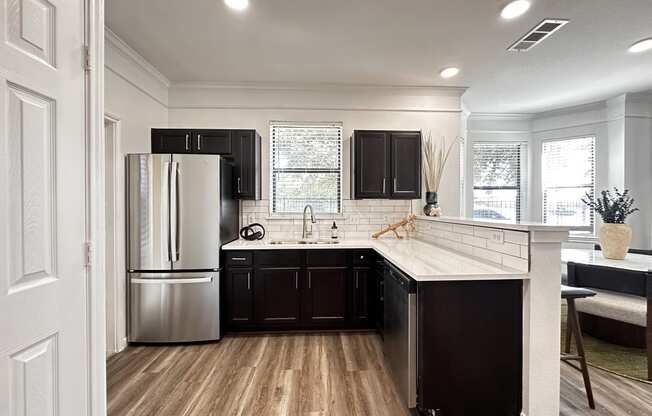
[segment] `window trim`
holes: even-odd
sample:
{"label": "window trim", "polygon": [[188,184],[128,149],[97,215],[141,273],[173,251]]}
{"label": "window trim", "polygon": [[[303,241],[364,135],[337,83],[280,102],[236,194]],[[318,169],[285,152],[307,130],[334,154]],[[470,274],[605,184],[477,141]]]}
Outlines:
{"label": "window trim", "polygon": [[[284,213],[274,212],[273,208],[274,204],[274,181],[273,150],[273,136],[272,131],[274,127],[335,127],[340,129],[340,142],[339,181],[338,185],[339,189],[339,212],[333,213],[315,213],[315,218],[320,219],[344,219],[344,161],[344,129],[343,122],[329,121],[292,121],[270,120],[268,124],[269,128],[268,153],[268,179],[269,183],[268,210],[268,219],[293,219],[302,218],[302,213]],[[325,171],[322,169],[315,169],[315,171]],[[334,168],[327,171],[334,171]]]}
{"label": "window trim", "polygon": [[529,187],[529,178],[527,174],[527,168],[524,174],[523,167],[523,160],[519,160],[517,174],[517,180],[518,186],[480,186],[476,187],[474,181],[474,159],[475,155],[474,148],[475,144],[500,145],[517,145],[521,146],[519,156],[519,158],[525,158],[526,168],[528,163],[529,151],[529,142],[525,140],[501,139],[494,139],[490,140],[473,140],[470,144],[469,154],[470,176],[470,198],[471,218],[475,218],[474,214],[475,208],[475,199],[474,190],[517,190],[516,207],[516,219],[510,221],[521,222],[528,209],[524,197],[527,198],[527,191]]}
{"label": "window trim", "polygon": [[[559,142],[589,138],[593,138],[593,194],[596,195],[597,189],[597,153],[598,135],[593,133],[554,138],[542,139],[540,144],[539,163],[540,200],[541,204],[541,223],[545,224],[545,193],[543,167],[543,149],[545,143],[554,142]],[[594,242],[597,237],[597,217],[594,211],[590,209],[590,214],[592,218],[592,226],[572,226],[569,232],[569,241]]]}

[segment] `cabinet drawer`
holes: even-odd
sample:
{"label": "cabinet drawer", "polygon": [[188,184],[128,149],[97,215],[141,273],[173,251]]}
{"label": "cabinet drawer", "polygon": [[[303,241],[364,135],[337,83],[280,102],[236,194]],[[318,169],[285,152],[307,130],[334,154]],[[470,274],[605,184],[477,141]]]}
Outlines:
{"label": "cabinet drawer", "polygon": [[255,252],[254,258],[256,266],[261,267],[301,267],[303,264],[303,260],[302,251],[296,250],[260,250]]}
{"label": "cabinet drawer", "polygon": [[354,266],[368,266],[372,265],[373,261],[373,255],[372,251],[368,250],[353,250],[353,262]]}
{"label": "cabinet drawer", "polygon": [[306,260],[307,267],[316,266],[346,267],[349,264],[347,260],[347,254],[346,250],[338,250],[334,249],[324,250],[317,250],[312,249],[308,250],[307,249]]}
{"label": "cabinet drawer", "polygon": [[226,251],[226,264],[229,266],[251,266],[253,257],[252,252],[244,251]]}

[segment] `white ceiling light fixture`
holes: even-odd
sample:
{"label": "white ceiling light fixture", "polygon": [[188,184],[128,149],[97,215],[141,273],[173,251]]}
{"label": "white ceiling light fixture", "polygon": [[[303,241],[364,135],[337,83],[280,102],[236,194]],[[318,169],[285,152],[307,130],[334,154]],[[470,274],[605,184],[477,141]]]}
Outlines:
{"label": "white ceiling light fixture", "polygon": [[652,50],[652,38],[649,38],[638,41],[631,46],[629,48],[629,52],[634,53],[641,53],[647,51]]}
{"label": "white ceiling light fixture", "polygon": [[504,7],[501,12],[501,17],[504,19],[513,19],[518,17],[522,15],[528,11],[531,5],[529,1],[525,0],[517,0],[511,2]]}
{"label": "white ceiling light fixture", "polygon": [[235,10],[241,11],[247,9],[249,5],[249,0],[224,0],[225,4],[229,7]]}
{"label": "white ceiling light fixture", "polygon": [[440,71],[440,76],[443,78],[450,78],[455,76],[459,74],[460,70],[459,68],[455,67],[447,67]]}

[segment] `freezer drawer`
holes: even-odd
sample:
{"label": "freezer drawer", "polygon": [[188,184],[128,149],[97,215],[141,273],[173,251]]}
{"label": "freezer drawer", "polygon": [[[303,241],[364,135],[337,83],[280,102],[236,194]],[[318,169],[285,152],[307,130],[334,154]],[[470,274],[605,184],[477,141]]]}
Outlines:
{"label": "freezer drawer", "polygon": [[128,278],[129,288],[129,341],[150,343],[203,341],[220,339],[220,322],[219,293],[220,281],[218,272],[194,272],[190,273],[130,273]]}

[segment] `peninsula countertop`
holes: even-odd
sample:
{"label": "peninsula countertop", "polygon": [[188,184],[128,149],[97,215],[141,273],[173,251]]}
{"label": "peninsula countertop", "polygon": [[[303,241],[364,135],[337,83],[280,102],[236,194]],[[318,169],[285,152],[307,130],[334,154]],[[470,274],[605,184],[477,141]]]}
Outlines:
{"label": "peninsula countertop", "polygon": [[395,239],[342,240],[336,244],[273,244],[269,241],[248,241],[240,239],[227,244],[221,248],[226,251],[239,250],[300,250],[365,249],[373,249],[386,259],[418,282],[435,281],[505,280],[524,280],[529,279],[529,274],[504,266],[486,261],[446,248],[415,239],[393,240]]}

